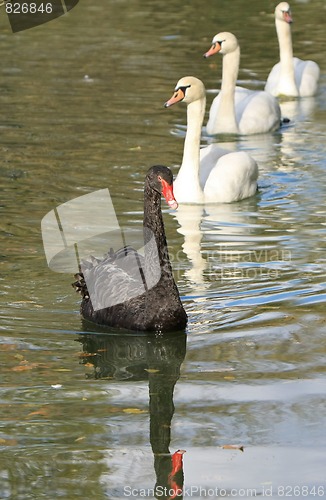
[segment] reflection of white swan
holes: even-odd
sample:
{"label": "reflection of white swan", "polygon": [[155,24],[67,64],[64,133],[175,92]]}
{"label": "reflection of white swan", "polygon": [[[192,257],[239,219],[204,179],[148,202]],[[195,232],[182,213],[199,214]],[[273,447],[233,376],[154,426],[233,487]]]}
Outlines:
{"label": "reflection of white swan", "polygon": [[307,135],[301,131],[307,131],[307,123],[304,123],[311,120],[311,116],[316,105],[315,97],[308,97],[303,99],[297,99],[281,102],[282,113],[283,111],[290,119],[290,126],[285,129],[282,134],[281,139],[279,153],[280,151],[280,160],[284,170],[291,171],[297,169],[296,163],[301,164],[303,161],[303,150],[307,149],[304,146],[307,140]]}
{"label": "reflection of white swan", "polygon": [[221,90],[217,97],[213,100],[206,128],[208,134],[231,133],[244,135],[265,133],[279,129],[281,122],[281,114],[279,105],[277,99],[264,91],[251,90],[241,87],[236,86],[240,60],[240,49],[237,38],[231,33],[225,32],[214,35],[212,47],[204,55],[206,58],[216,53],[223,54],[223,65]]}
{"label": "reflection of white swan", "polygon": [[288,171],[297,170],[296,161],[299,164],[306,163],[306,159],[303,159],[302,152],[307,149],[304,144],[307,140],[307,136],[306,131],[311,128],[311,122],[313,114],[317,104],[315,97],[307,97],[303,99],[282,100],[280,104],[282,115],[287,117],[291,120],[288,124],[283,126],[279,133],[271,134],[264,134],[253,136],[242,136],[240,142],[241,148],[251,152],[250,153],[258,163],[260,172],[259,191],[262,194],[267,186],[270,195],[276,186],[275,181],[271,176],[273,171]]}
{"label": "reflection of white swan", "polygon": [[184,146],[184,150],[182,162],[179,172],[174,184],[174,193],[179,203],[228,203],[241,200],[254,195],[257,190],[258,167],[254,159],[245,152],[229,152],[212,144],[204,148],[200,149],[201,130],[205,112],[206,96],[205,87],[199,79],[190,76],[183,78],[178,82],[173,95],[164,105],[168,107],[181,100],[187,104],[187,131]]}
{"label": "reflection of white swan", "polygon": [[283,116],[287,116],[290,120],[290,122],[296,123],[296,122],[308,119],[310,118],[316,106],[315,97],[309,97],[299,100],[295,99],[295,100],[282,101],[280,104],[282,110]]}
{"label": "reflection of white swan", "polygon": [[202,232],[200,227],[205,208],[201,205],[191,204],[180,204],[178,210],[172,213],[181,227],[177,231],[184,236],[184,242],[182,246],[183,250],[187,257],[191,265],[191,267],[185,273],[188,279],[193,283],[200,284],[204,284],[203,273],[207,265],[207,261],[203,257],[201,251]]}
{"label": "reflection of white swan", "polygon": [[256,217],[252,215],[252,201],[248,200],[246,207],[250,211],[244,210],[243,201],[240,207],[234,204],[207,205],[203,206],[186,204],[180,205],[177,211],[173,213],[180,226],[178,230],[184,237],[183,249],[191,265],[190,269],[186,273],[187,278],[191,281],[195,289],[200,290],[207,287],[210,280],[205,277],[206,272],[210,274],[210,267],[215,267],[220,260],[230,263],[237,262],[242,254],[248,252],[255,238],[252,239],[251,234],[257,232]]}
{"label": "reflection of white swan", "polygon": [[313,61],[304,61],[293,56],[291,29],[292,18],[291,14],[290,5],[286,2],[280,2],[275,9],[275,22],[279,45],[280,57],[280,62],[273,67],[268,77],[265,90],[275,96],[283,95],[296,97],[300,96],[303,97],[312,96],[316,93],[320,71],[318,65]]}
{"label": "reflection of white swan", "polygon": [[[242,148],[250,152],[250,153],[259,164],[260,175],[264,171],[270,171],[274,160],[276,148],[276,144],[278,139],[278,135],[274,134],[260,134],[262,135],[250,136],[250,135],[242,137],[240,143]],[[258,183],[258,187],[260,187],[263,181],[263,176],[261,175]]]}

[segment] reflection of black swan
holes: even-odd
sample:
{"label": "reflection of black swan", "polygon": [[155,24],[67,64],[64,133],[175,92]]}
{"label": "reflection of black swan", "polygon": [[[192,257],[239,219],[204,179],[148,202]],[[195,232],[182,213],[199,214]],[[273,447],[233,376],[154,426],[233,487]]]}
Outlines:
{"label": "reflection of black swan", "polygon": [[[80,357],[80,363],[87,367],[86,378],[105,379],[110,383],[126,383],[133,381],[148,380],[149,392],[150,442],[154,457],[154,467],[156,475],[156,483],[154,489],[157,498],[164,500],[175,498],[179,498],[183,488],[183,456],[184,450],[179,450],[171,455],[170,449],[171,433],[171,426],[175,408],[173,398],[175,385],[180,377],[180,369],[186,353],[186,335],[184,331],[177,333],[154,336],[150,333],[138,335],[123,334],[120,330],[120,335],[114,334],[95,334],[90,323],[84,322],[85,330],[92,333],[80,335],[77,341],[83,345],[83,352]],[[139,482],[137,474],[140,468],[144,476],[144,464],[134,463],[126,484],[131,484],[136,477]]]}
{"label": "reflection of black swan", "polygon": [[[168,331],[184,329],[187,322],[187,317],[179,297],[178,290],[174,281],[168,253],[160,202],[162,193],[171,208],[177,208],[177,203],[174,198],[172,186],[173,178],[171,171],[165,166],[155,166],[150,168],[145,179],[144,200],[144,257],[130,247],[126,247],[116,252],[111,251],[101,260],[93,259],[82,263],[83,272],[76,275],[77,280],[73,285],[82,295],[81,313],[84,318],[98,324],[129,329],[139,331]],[[93,307],[92,300],[102,304],[114,304],[101,308]],[[87,288],[86,282],[92,284],[92,293]]]}

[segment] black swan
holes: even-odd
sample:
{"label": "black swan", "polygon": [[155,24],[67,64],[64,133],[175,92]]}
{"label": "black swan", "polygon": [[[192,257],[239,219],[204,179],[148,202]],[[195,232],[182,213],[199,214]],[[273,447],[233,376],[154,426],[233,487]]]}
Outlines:
{"label": "black swan", "polygon": [[[171,170],[164,166],[157,165],[150,168],[145,179],[143,231],[144,237],[144,257],[131,247],[127,246],[115,252],[111,249],[102,260],[91,258],[81,262],[81,272],[75,275],[76,281],[72,286],[82,295],[81,312],[83,318],[99,325],[122,328],[138,331],[164,332],[184,329],[187,323],[187,316],[180,299],[178,290],[173,277],[167,246],[161,209],[161,193],[171,208],[177,208],[178,205],[173,194],[173,176]],[[100,309],[93,308],[92,300],[97,302],[98,296],[101,303],[114,304]]]}

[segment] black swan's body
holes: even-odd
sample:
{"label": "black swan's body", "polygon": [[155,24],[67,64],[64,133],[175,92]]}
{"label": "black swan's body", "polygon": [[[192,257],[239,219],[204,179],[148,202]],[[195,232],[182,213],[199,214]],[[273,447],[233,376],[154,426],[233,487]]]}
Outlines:
{"label": "black swan's body", "polygon": [[[84,318],[100,325],[124,328],[137,331],[146,331],[161,332],[184,329],[187,322],[187,316],[180,300],[177,287],[174,281],[168,253],[161,208],[161,193],[165,196],[167,202],[173,208],[177,207],[172,188],[173,178],[171,171],[165,166],[155,166],[148,171],[145,182],[144,197],[144,257],[130,247],[125,247],[116,252],[111,251],[101,260],[93,258],[82,262],[82,272],[76,275],[77,281],[72,285],[82,294],[81,313]],[[92,300],[97,302],[98,297],[107,304],[115,302],[114,298],[118,297],[115,304],[99,309],[93,307]],[[87,288],[87,283],[92,283],[92,294]]]}

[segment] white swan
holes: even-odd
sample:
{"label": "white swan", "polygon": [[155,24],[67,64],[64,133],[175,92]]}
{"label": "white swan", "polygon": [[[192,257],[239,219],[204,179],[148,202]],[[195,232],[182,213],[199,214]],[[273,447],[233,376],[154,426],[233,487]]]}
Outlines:
{"label": "white swan", "polygon": [[206,128],[208,134],[228,133],[241,134],[247,135],[271,132],[279,128],[281,123],[281,112],[277,99],[264,91],[255,91],[236,86],[240,60],[240,48],[237,39],[232,33],[227,32],[223,32],[214,36],[211,48],[203,55],[206,58],[216,53],[223,54],[223,62],[221,91],[212,103]]}
{"label": "white swan", "polygon": [[176,86],[173,96],[164,104],[168,107],[182,100],[187,104],[187,126],[182,163],[174,184],[175,196],[179,203],[214,203],[218,202],[227,203],[241,200],[255,194],[257,190],[258,167],[255,161],[245,152],[230,152],[213,144],[201,149],[200,145],[201,131],[205,113],[206,97],[206,91],[202,81],[190,75],[179,80]]}
{"label": "white swan", "polygon": [[304,61],[293,56],[291,32],[291,27],[292,19],[290,7],[287,2],[280,2],[275,9],[275,22],[279,45],[280,62],[273,67],[268,77],[265,90],[274,96],[279,96],[306,97],[315,95],[317,90],[320,71],[319,66],[313,61],[308,60]]}

